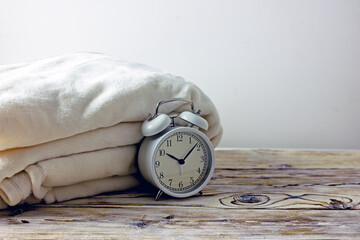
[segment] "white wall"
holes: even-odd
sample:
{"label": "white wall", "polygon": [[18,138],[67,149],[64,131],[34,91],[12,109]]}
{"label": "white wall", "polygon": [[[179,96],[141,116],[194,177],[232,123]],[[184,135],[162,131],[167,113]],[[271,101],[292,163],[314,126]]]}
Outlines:
{"label": "white wall", "polygon": [[68,52],[89,51],[102,52],[132,61],[140,62],[181,75],[200,86],[214,101],[222,117],[225,133],[220,147],[326,148],[360,148],[360,1],[304,0],[287,1],[233,0],[185,0],[180,1],[166,0],[123,1],[109,0],[95,1],[88,0],[34,1],[0,0],[0,64],[12,63],[41,58]]}

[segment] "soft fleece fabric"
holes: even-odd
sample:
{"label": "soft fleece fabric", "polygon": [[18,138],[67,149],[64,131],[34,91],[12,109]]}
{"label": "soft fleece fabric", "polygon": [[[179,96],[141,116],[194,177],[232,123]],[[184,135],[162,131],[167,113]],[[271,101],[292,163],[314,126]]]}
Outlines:
{"label": "soft fleece fabric", "polygon": [[[88,53],[76,53],[26,63],[0,66],[0,209],[26,202],[35,203],[43,200],[47,203],[94,195],[104,192],[122,190],[135,186],[140,182],[132,175],[137,171],[135,167],[136,146],[142,139],[140,128],[141,124],[147,117],[149,113],[153,113],[156,105],[160,100],[176,97],[191,99],[197,109],[201,109],[201,115],[209,122],[209,129],[205,133],[216,147],[221,137],[222,133],[218,112],[210,99],[196,86],[180,77],[139,64],[125,62],[102,54]],[[176,102],[165,105],[160,109],[161,113],[178,112],[189,109],[188,105]]]}

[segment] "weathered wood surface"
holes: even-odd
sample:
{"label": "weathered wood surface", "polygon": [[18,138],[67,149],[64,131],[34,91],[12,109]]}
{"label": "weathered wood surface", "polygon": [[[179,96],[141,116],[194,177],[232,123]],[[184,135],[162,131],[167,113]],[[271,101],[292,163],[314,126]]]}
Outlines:
{"label": "weathered wood surface", "polygon": [[143,188],[139,188],[122,193],[106,194],[84,199],[79,199],[51,205],[38,205],[8,210],[0,212],[0,239],[22,238],[31,239],[57,239],[61,238],[90,239],[264,239],[360,239],[360,151],[261,150],[240,149],[236,150],[216,150],[217,164],[213,179],[200,195],[185,199],[163,198],[159,201],[154,201],[154,193]]}

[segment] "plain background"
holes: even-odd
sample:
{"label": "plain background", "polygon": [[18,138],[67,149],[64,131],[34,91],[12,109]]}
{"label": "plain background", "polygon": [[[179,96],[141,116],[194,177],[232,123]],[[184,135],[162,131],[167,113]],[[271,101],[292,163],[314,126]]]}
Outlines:
{"label": "plain background", "polygon": [[36,1],[0,0],[0,65],[32,60],[72,52],[101,52],[131,61],[143,63],[180,75],[199,86],[214,102],[220,113],[225,134],[219,147],[307,148],[360,149],[360,1],[335,0],[297,0],[293,1],[237,0],[184,0],[180,1],[166,0],[123,1],[113,0],[86,0]]}

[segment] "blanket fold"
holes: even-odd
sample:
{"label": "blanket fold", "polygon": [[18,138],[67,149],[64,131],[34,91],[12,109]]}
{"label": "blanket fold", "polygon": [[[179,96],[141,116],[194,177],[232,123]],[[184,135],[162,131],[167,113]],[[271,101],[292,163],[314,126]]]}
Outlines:
{"label": "blanket fold", "polygon": [[[139,64],[125,62],[103,54],[87,53],[75,53],[26,63],[0,66],[0,209],[26,202],[35,203],[42,201],[49,203],[83,197],[110,191],[124,190],[136,186],[140,182],[132,175],[136,173],[135,160],[138,143],[143,139],[139,127],[160,100],[175,97],[191,99],[197,108],[202,110],[201,115],[209,122],[209,129],[205,133],[216,147],[222,134],[219,116],[211,100],[198,88],[193,84],[184,80],[180,77]],[[179,113],[190,108],[186,104],[175,102],[162,107],[161,112],[170,113]]]}

